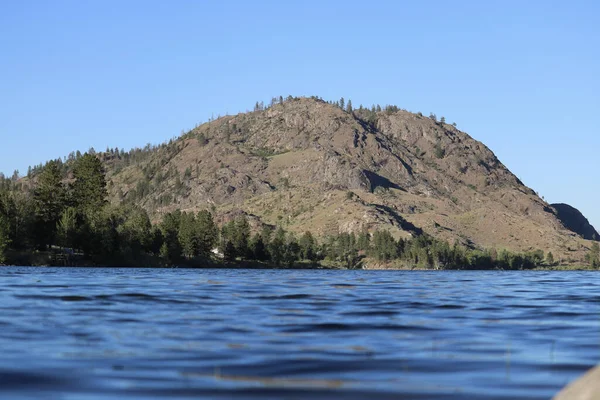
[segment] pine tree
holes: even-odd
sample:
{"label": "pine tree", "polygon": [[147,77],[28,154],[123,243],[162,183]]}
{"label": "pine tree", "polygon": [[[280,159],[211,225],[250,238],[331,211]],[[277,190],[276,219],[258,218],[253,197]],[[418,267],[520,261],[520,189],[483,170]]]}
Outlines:
{"label": "pine tree", "polygon": [[353,111],[351,99],[350,101],[349,99],[346,107],[346,111],[349,113],[352,113]]}
{"label": "pine tree", "polygon": [[60,170],[56,161],[49,161],[43,168],[40,174],[37,186],[34,190],[34,199],[35,205],[37,242],[38,246],[53,245],[56,235],[56,226],[66,204],[66,192],[62,182],[62,176]]}
{"label": "pine tree", "polygon": [[37,220],[35,204],[31,196],[27,193],[19,191],[13,191],[9,192],[0,190],[0,213],[3,213],[9,226],[9,237],[11,244],[11,248],[23,250],[30,248],[33,243],[36,236],[36,224]]}
{"label": "pine tree", "polygon": [[234,261],[236,256],[236,250],[234,245],[230,240],[226,240],[224,244],[223,250],[223,254],[224,260],[229,261]]}
{"label": "pine tree", "polygon": [[246,217],[242,216],[237,218],[234,225],[234,231],[232,239],[233,244],[236,250],[236,255],[242,258],[247,258],[249,254],[249,250],[248,243],[250,236],[250,226]]}
{"label": "pine tree", "polygon": [[78,224],[77,211],[71,207],[67,207],[63,212],[57,224],[57,231],[60,245],[64,247],[74,248],[75,246]]}
{"label": "pine tree", "polygon": [[546,256],[546,261],[548,265],[553,265],[555,261],[554,258],[553,254],[550,252],[548,252]]}
{"label": "pine tree", "polygon": [[182,213],[181,218],[180,224],[178,232],[178,239],[184,256],[189,259],[193,258],[197,254],[198,246],[196,231],[196,222],[195,218],[193,214],[186,213]]}
{"label": "pine tree", "polygon": [[[373,256],[379,261],[389,261],[397,257],[397,245],[394,239],[391,234],[387,231],[376,231],[373,236],[372,244],[372,248]],[[416,240],[414,244],[417,244]]]}
{"label": "pine tree", "polygon": [[250,241],[249,246],[251,255],[254,260],[263,261],[268,261],[268,255],[267,250],[261,234],[255,234]]}
{"label": "pine tree", "polygon": [[285,243],[285,232],[282,227],[278,227],[273,236],[273,238],[270,242],[268,248],[271,260],[275,265],[279,266],[284,259]]}
{"label": "pine tree", "polygon": [[301,252],[301,257],[306,260],[316,261],[316,242],[311,232],[307,231],[300,237],[299,243],[300,248]]}
{"label": "pine tree", "polygon": [[370,236],[367,230],[362,230],[357,239],[357,250],[367,252],[369,251],[370,241]]}
{"label": "pine tree", "polygon": [[207,257],[216,244],[218,237],[218,229],[213,220],[212,214],[209,211],[203,210],[197,214],[196,221],[196,232],[198,240],[198,255]]}
{"label": "pine tree", "polygon": [[169,250],[168,246],[166,242],[163,242],[160,247],[159,253],[159,257],[160,257],[165,260],[168,260],[169,256]]}
{"label": "pine tree", "polygon": [[149,250],[151,254],[158,256],[164,243],[162,232],[160,228],[156,226],[154,226],[151,231],[150,238]]}
{"label": "pine tree", "polygon": [[135,258],[139,256],[144,252],[151,252],[153,248],[153,237],[152,226],[147,212],[142,208],[138,206],[130,206],[125,208],[121,207],[120,210],[123,214],[122,218],[122,222],[119,228],[120,236],[124,239],[121,247],[127,246],[128,253]]}
{"label": "pine tree", "polygon": [[10,243],[9,232],[9,224],[7,218],[0,211],[0,264],[6,262],[6,251]]}
{"label": "pine tree", "polygon": [[286,237],[283,256],[283,260],[288,267],[292,267],[296,261],[300,260],[300,255],[301,251],[300,247],[294,235],[290,233]]}
{"label": "pine tree", "polygon": [[[220,235],[219,248],[220,252],[224,254],[226,246],[229,241],[233,246],[233,239],[235,228],[235,222],[236,221],[232,220],[227,223],[223,224],[220,229]],[[235,246],[234,248],[234,259],[235,257]]]}
{"label": "pine tree", "polygon": [[106,186],[105,174],[100,160],[92,154],[86,153],[73,164],[73,175],[75,179],[71,187],[72,197],[76,210],[84,212],[95,212],[103,208],[107,201],[108,194]]}
{"label": "pine tree", "polygon": [[176,212],[169,213],[165,215],[161,224],[161,229],[164,242],[160,252],[162,257],[169,263],[173,265],[178,263],[181,259],[182,251],[178,237],[178,233],[181,219],[181,212],[175,211]]}

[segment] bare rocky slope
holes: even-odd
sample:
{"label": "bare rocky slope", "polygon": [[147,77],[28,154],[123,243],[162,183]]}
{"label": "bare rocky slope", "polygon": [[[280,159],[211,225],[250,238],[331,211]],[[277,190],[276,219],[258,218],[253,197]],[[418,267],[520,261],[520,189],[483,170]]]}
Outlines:
{"label": "bare rocky slope", "polygon": [[453,126],[418,114],[392,108],[379,112],[361,109],[350,112],[315,98],[294,98],[258,111],[223,117],[200,126],[165,145],[140,151],[125,163],[120,154],[103,153],[112,199],[138,203],[158,219],[162,213],[176,209],[195,211],[210,207],[222,220],[239,213],[247,214],[255,226],[262,224],[281,224],[288,230],[300,232],[310,230],[321,235],[346,231],[389,229],[395,236],[409,236],[425,232],[439,238],[475,247],[490,247],[522,251],[540,249],[553,252],[556,259],[566,263],[580,263],[590,245],[558,217],[559,212],[544,201],[507,169],[486,146]]}

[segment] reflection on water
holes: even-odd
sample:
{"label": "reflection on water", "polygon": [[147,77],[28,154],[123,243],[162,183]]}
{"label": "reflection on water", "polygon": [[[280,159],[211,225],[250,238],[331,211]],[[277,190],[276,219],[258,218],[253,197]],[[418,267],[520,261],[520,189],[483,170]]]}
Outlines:
{"label": "reflection on water", "polygon": [[592,272],[491,272],[334,271],[80,269],[0,267],[0,396],[7,398],[240,398],[330,398],[483,399],[546,399],[600,360],[600,274]]}

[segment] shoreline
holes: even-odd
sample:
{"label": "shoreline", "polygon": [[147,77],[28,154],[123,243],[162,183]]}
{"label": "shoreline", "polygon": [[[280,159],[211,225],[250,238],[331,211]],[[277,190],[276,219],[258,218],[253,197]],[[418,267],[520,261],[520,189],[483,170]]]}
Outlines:
{"label": "shoreline", "polygon": [[446,268],[438,266],[424,265],[412,265],[406,260],[379,261],[373,257],[361,255],[350,264],[337,260],[326,259],[310,260],[305,259],[278,263],[241,258],[225,260],[214,255],[191,258],[182,258],[177,262],[170,262],[156,255],[145,255],[141,257],[130,258],[110,257],[87,257],[79,253],[67,255],[50,251],[22,252],[10,252],[1,266],[88,268],[103,268],[186,269],[267,269],[342,270],[385,270],[408,271],[573,271],[600,271],[588,265],[562,265],[542,263],[528,268],[506,268],[496,265],[489,265],[485,263],[480,266],[467,265],[458,267],[450,265]]}
{"label": "shoreline", "polygon": [[579,266],[570,266],[538,267],[530,269],[475,268],[455,269],[440,269],[417,267],[386,267],[379,265],[373,267],[367,266],[360,268],[349,268],[341,266],[316,264],[304,264],[300,263],[289,266],[278,266],[252,261],[246,262],[242,261],[238,262],[218,263],[213,262],[209,262],[204,265],[193,265],[185,264],[166,266],[168,265],[119,265],[97,264],[85,264],[87,263],[66,265],[46,264],[27,265],[11,264],[0,264],[0,268],[12,267],[27,268],[90,268],[113,269],[251,269],[274,270],[352,270],[356,271],[360,270],[365,271],[422,271],[438,272],[451,271],[496,271],[500,272],[517,271],[524,272],[528,271],[533,272],[568,272],[579,271],[600,272],[600,270],[589,267]]}

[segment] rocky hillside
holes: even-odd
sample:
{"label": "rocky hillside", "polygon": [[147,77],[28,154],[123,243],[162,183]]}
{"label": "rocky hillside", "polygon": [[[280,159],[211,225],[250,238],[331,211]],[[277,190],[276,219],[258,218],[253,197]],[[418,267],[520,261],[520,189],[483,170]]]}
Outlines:
{"label": "rocky hillside", "polygon": [[164,145],[134,152],[125,157],[122,153],[111,151],[101,154],[108,172],[109,188],[112,198],[141,204],[158,220],[162,213],[178,208],[185,210],[213,209],[222,219],[239,212],[247,213],[255,223],[282,224],[289,230],[301,232],[307,230],[322,234],[344,231],[390,229],[395,236],[415,235],[425,232],[437,237],[469,245],[502,248],[518,251],[537,249],[553,252],[557,260],[578,262],[591,243],[585,241],[557,216],[560,212],[545,202],[508,170],[486,146],[449,124],[393,107],[388,107],[381,111],[364,109],[347,110],[315,98],[290,98],[265,109],[220,118],[204,124]]}

